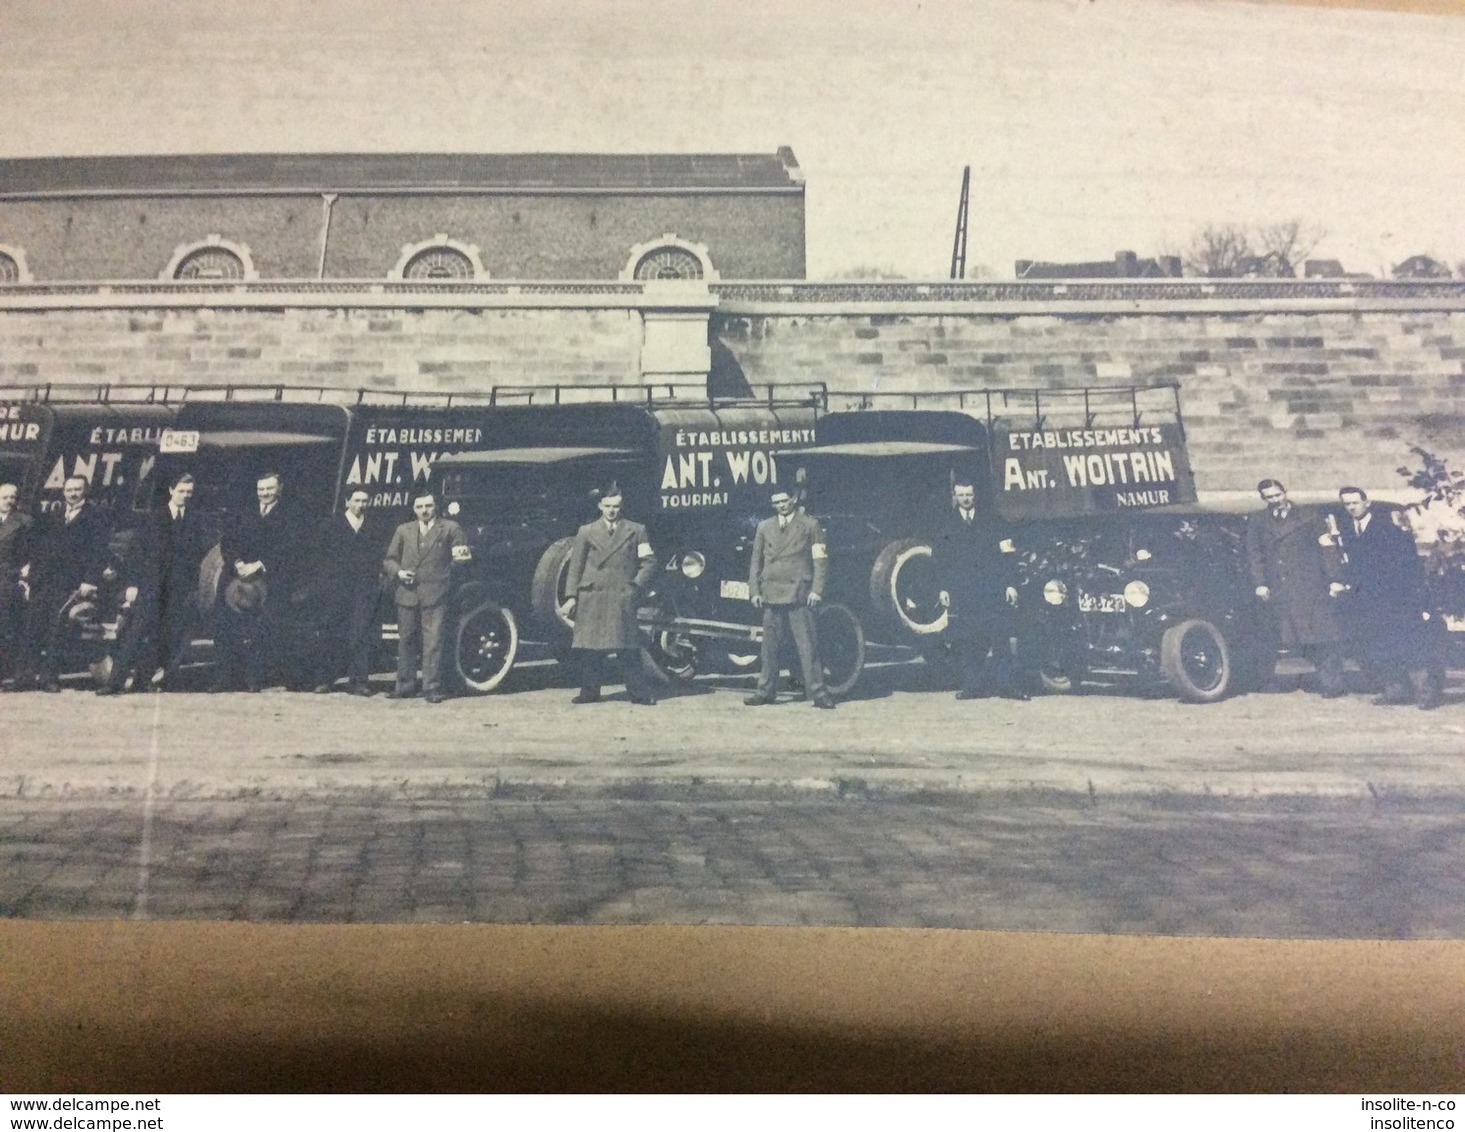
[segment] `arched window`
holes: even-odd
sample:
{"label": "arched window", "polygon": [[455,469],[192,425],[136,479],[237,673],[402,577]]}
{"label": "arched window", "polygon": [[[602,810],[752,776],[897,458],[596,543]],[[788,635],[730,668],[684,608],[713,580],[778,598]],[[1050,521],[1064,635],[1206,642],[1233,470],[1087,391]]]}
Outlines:
{"label": "arched window", "polygon": [[440,233],[429,240],[404,246],[390,278],[408,280],[470,281],[479,278],[486,278],[488,274],[482,263],[477,246],[458,241]]}
{"label": "arched window", "polygon": [[713,268],[705,246],[678,238],[675,234],[667,233],[658,239],[635,246],[621,276],[622,280],[653,281],[677,281],[716,280],[719,274]]}
{"label": "arched window", "polygon": [[0,245],[0,285],[29,282],[31,277],[26,264],[24,253],[21,249]]}
{"label": "arched window", "polygon": [[258,278],[248,247],[225,239],[216,234],[210,234],[206,239],[177,247],[161,278],[175,280],[202,281],[244,281]]}

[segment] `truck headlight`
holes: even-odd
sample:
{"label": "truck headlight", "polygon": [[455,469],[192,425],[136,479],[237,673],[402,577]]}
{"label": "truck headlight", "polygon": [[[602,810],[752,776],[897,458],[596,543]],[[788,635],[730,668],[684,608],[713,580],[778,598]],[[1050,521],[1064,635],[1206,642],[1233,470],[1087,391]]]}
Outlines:
{"label": "truck headlight", "polygon": [[1066,584],[1061,579],[1051,579],[1043,587],[1043,597],[1047,603],[1055,606],[1063,604],[1066,600],[1068,592]]}
{"label": "truck headlight", "polygon": [[1125,601],[1130,605],[1137,608],[1146,605],[1150,597],[1150,587],[1143,580],[1134,580],[1126,585],[1123,594]]}
{"label": "truck headlight", "polygon": [[687,579],[695,579],[701,576],[706,570],[706,560],[703,554],[693,551],[682,555],[680,563],[681,571]]}

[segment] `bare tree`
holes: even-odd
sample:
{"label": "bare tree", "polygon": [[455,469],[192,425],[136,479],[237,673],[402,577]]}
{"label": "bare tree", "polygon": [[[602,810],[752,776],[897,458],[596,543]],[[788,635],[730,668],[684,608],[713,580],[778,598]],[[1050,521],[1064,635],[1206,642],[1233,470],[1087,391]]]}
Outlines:
{"label": "bare tree", "polygon": [[1243,227],[1233,224],[1207,225],[1193,238],[1182,258],[1187,272],[1194,275],[1214,277],[1233,277],[1245,274],[1246,261],[1255,259],[1250,237]]}
{"label": "bare tree", "polygon": [[1261,226],[1257,229],[1256,242],[1261,254],[1272,261],[1270,274],[1282,277],[1295,277],[1300,273],[1305,261],[1326,235],[1323,229],[1295,218],[1286,221]]}

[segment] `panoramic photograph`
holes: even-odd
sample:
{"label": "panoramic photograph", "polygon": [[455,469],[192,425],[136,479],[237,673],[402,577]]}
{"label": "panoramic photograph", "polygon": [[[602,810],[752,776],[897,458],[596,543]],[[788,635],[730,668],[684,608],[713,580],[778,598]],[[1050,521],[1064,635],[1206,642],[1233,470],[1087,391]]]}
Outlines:
{"label": "panoramic photograph", "polygon": [[962,928],[1047,933],[1349,940],[1465,939],[1465,229],[1465,20],[1417,13],[1224,1],[626,4],[10,2],[0,32],[0,916],[8,919]]}

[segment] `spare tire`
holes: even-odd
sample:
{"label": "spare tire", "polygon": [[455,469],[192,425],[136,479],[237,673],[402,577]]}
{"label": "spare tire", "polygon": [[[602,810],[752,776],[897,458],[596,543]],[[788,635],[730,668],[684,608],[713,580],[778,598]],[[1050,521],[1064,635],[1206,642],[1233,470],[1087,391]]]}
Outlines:
{"label": "spare tire", "polygon": [[872,608],[905,633],[923,637],[941,633],[948,623],[948,611],[939,601],[940,586],[935,577],[932,547],[927,543],[914,538],[888,543],[877,556],[871,570],[870,589]]}
{"label": "spare tire", "polygon": [[573,618],[566,613],[564,606],[569,595],[564,591],[570,556],[576,541],[574,537],[564,537],[550,544],[541,555],[531,581],[531,608],[539,625],[555,639],[568,638],[573,630]]}

